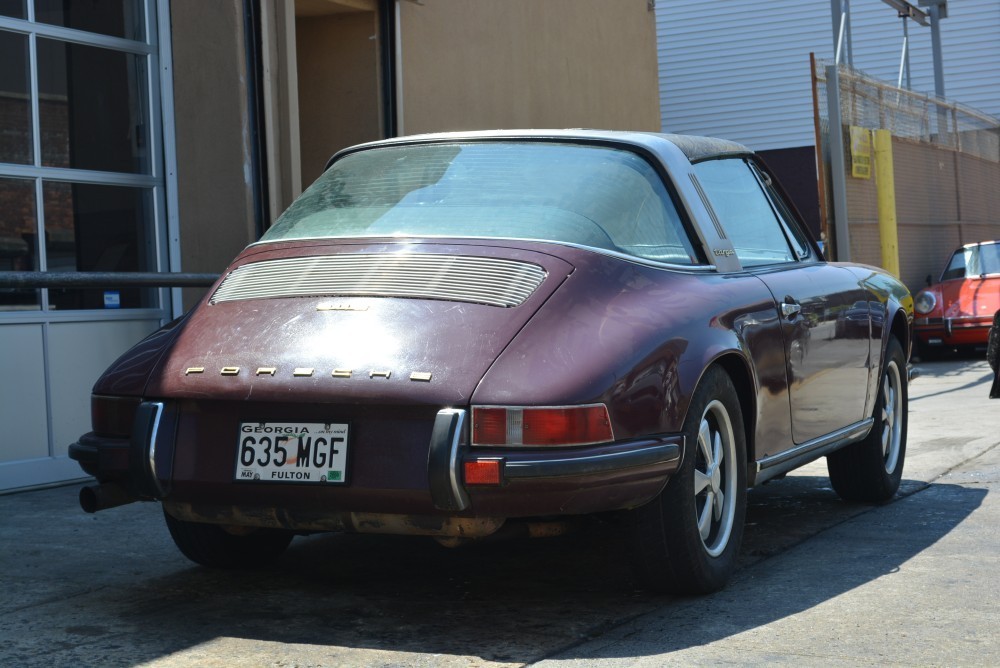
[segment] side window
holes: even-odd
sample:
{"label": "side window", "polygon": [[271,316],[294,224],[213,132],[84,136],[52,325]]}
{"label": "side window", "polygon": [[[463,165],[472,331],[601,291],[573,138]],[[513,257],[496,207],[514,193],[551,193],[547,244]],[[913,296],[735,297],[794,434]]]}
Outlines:
{"label": "side window", "polygon": [[732,243],[736,254],[743,266],[755,266],[794,262],[797,257],[808,257],[807,247],[803,245],[793,253],[788,236],[789,229],[776,210],[777,197],[765,191],[761,174],[743,159],[734,158],[706,161],[694,165],[695,172],[726,234]]}
{"label": "side window", "polygon": [[966,274],[966,267],[965,250],[960,250],[953,255],[946,269],[941,276],[941,280],[950,280],[958,278],[964,278]]}
{"label": "side window", "polygon": [[773,184],[771,176],[759,170],[755,164],[751,166],[763,187],[774,210],[779,218],[787,238],[797,258],[803,260],[809,258],[811,253],[809,244],[784,200],[779,195]]}

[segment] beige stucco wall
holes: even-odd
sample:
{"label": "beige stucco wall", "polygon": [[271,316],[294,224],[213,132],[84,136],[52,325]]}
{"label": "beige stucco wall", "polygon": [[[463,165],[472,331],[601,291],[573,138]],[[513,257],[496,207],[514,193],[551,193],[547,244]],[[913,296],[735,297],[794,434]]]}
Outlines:
{"label": "beige stucco wall", "polygon": [[346,146],[382,138],[378,50],[378,29],[375,11],[315,17],[301,17],[296,20],[296,34],[302,182],[304,188],[318,177],[331,155]]}
{"label": "beige stucco wall", "polygon": [[[220,273],[238,252],[254,238],[252,190],[249,183],[250,143],[248,132],[245,59],[243,39],[243,3],[239,0],[174,0],[171,5],[174,95],[174,120],[176,136],[178,201],[182,271]],[[186,307],[202,291],[185,291]]]}
{"label": "beige stucco wall", "polygon": [[[567,127],[655,130],[659,127],[655,17],[646,0],[425,0],[399,3],[398,97],[400,133],[486,128]],[[174,97],[182,271],[219,273],[246,244],[255,241],[242,0],[175,0],[171,3]],[[271,206],[278,212],[298,190],[281,184],[301,171],[301,185],[308,185],[319,173],[327,158],[338,148],[384,136],[381,112],[376,11],[365,11],[287,20],[292,7],[279,0],[265,0],[265,89],[269,101],[266,133]],[[187,307],[202,291],[184,291]],[[294,32],[284,28],[294,20]],[[297,82],[287,74],[297,71]]]}
{"label": "beige stucco wall", "polygon": [[463,129],[583,127],[658,131],[660,127],[655,16],[646,0],[505,0],[498,2],[459,0],[425,0],[399,3],[400,56],[402,134]]}

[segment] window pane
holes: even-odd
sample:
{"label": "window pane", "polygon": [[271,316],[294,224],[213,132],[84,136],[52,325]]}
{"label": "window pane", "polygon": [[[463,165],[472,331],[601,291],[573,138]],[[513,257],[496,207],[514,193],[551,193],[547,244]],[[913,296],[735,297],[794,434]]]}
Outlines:
{"label": "window pane", "polygon": [[28,36],[0,30],[0,162],[27,164],[33,163],[30,97],[28,53]]}
{"label": "window pane", "polygon": [[670,263],[693,264],[697,258],[676,208],[660,177],[644,159],[630,151],[579,145],[548,143],[485,142],[474,144],[443,144],[393,147],[355,153],[336,161],[276,222],[262,240],[315,237],[376,236],[458,236],[541,239],[576,244]]}
{"label": "window pane", "polygon": [[773,178],[761,171],[758,167],[754,166],[753,171],[764,188],[773,210],[782,222],[782,226],[786,234],[786,240],[791,246],[796,256],[800,259],[807,259],[811,253],[808,242],[803,234],[796,217],[792,212],[773,184]]}
{"label": "window pane", "polygon": [[140,41],[144,39],[142,0],[91,0],[87,2],[59,0],[35,0],[35,17],[38,22],[107,35]]}
{"label": "window pane", "polygon": [[0,0],[0,16],[5,16],[22,19],[26,19],[26,0]]}
{"label": "window pane", "polygon": [[772,264],[793,261],[790,248],[773,209],[765,194],[750,168],[741,158],[701,162],[694,166],[696,174],[706,193],[742,264],[748,266]]}
{"label": "window pane", "polygon": [[[46,258],[48,271],[115,272],[156,271],[151,190],[147,189],[115,186],[45,182],[43,188],[46,240]],[[59,309],[144,308],[156,306],[156,290],[133,288],[101,289],[49,289],[50,308]]]}
{"label": "window pane", "polygon": [[[34,181],[27,179],[0,178],[0,271],[38,271],[38,261],[36,212]],[[0,310],[31,309],[38,309],[40,304],[38,290],[26,289],[0,288]]]}
{"label": "window pane", "polygon": [[41,113],[42,163],[47,166],[134,173],[150,173],[147,127],[148,110],[145,95],[147,75],[144,58],[101,48],[38,38],[39,85]]}

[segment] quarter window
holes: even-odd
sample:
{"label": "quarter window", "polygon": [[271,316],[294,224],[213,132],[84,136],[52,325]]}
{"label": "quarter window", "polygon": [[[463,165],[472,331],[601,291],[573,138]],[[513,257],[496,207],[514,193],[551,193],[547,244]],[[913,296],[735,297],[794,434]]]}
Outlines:
{"label": "quarter window", "polygon": [[[775,193],[770,188],[765,177],[744,159],[723,159],[698,163],[694,166],[695,172],[722,226],[743,266],[758,266],[791,262],[810,256],[804,241],[795,237],[789,222],[783,219],[782,214],[787,215]],[[794,240],[794,251],[789,239]]]}

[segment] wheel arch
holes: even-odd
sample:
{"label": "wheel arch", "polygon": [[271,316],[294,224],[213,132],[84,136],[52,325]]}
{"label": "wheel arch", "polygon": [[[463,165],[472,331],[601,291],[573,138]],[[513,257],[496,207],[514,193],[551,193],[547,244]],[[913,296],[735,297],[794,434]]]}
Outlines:
{"label": "wheel arch", "polygon": [[[912,344],[911,327],[905,312],[901,308],[896,310],[889,328],[889,337],[895,337],[902,347],[906,361],[909,362],[912,351],[911,348]],[[885,340],[884,346],[888,345],[888,339]]]}
{"label": "wheel arch", "polygon": [[[756,420],[756,395],[753,377],[745,359],[734,351],[722,355],[714,360],[712,364],[717,365],[727,374],[734,386],[742,416],[744,435],[746,446],[745,451],[748,465],[752,463],[755,451],[753,444]],[[754,466],[748,466],[748,486],[753,484],[751,479]]]}

